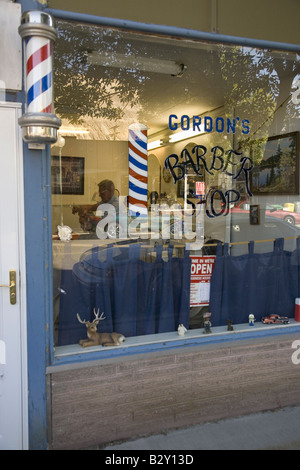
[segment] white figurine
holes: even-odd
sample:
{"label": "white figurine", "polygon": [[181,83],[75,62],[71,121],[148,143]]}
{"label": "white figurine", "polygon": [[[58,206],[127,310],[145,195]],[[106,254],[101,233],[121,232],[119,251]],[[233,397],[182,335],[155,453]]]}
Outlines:
{"label": "white figurine", "polygon": [[184,326],[183,324],[179,324],[178,329],[178,335],[180,336],[184,336],[187,331],[187,330]]}
{"label": "white figurine", "polygon": [[255,318],[253,314],[250,314],[248,318],[249,318],[249,326],[254,326]]}
{"label": "white figurine", "polygon": [[68,226],[64,225],[62,226],[58,225],[57,227],[58,231],[58,236],[61,241],[70,241],[72,238],[72,229]]}

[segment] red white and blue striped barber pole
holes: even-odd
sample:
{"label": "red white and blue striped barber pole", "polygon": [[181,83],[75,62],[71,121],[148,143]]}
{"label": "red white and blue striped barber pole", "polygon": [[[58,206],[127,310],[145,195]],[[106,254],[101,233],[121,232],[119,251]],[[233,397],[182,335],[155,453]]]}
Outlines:
{"label": "red white and blue striped barber pole", "polygon": [[53,105],[52,100],[52,64],[51,43],[50,39],[35,37],[26,38],[25,44],[26,42],[26,70],[27,112],[35,112],[52,113],[52,109]]}
{"label": "red white and blue striped barber pole", "polygon": [[147,206],[148,172],[147,143],[148,139],[147,134],[147,127],[140,123],[136,123],[129,126],[129,137],[128,141],[129,151],[129,201],[128,199],[129,207],[128,206],[129,214],[135,216],[139,214],[142,216],[147,216]]}
{"label": "red white and blue striped barber pole", "polygon": [[53,78],[52,55],[52,47],[57,35],[52,16],[47,13],[40,11],[30,11],[23,13],[19,32],[24,41],[25,77],[26,105],[25,114],[20,118],[19,123],[23,131],[23,138],[26,142],[41,143],[54,143],[57,139],[57,131],[61,124],[60,119],[53,114]]}

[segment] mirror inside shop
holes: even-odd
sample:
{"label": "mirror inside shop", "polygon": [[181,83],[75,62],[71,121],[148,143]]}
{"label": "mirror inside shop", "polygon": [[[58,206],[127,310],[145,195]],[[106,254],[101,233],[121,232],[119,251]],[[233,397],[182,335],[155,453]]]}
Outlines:
{"label": "mirror inside shop", "polygon": [[299,162],[300,62],[297,53],[164,37],[71,22],[57,21],[58,36],[54,49],[54,97],[55,113],[62,121],[57,142],[51,147],[51,163],[54,343],[58,347],[89,348],[118,347],[169,338],[222,331],[232,331],[240,325],[257,327],[265,317],[272,323],[284,323],[284,318],[294,318],[295,299],[299,297],[298,260],[300,227]]}

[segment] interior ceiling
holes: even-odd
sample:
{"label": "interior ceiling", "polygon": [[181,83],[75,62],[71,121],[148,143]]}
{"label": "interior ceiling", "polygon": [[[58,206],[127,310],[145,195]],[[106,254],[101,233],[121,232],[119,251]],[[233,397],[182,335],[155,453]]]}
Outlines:
{"label": "interior ceiling", "polygon": [[[235,57],[230,55],[228,47],[209,44],[200,44],[192,41],[172,40],[165,38],[151,37],[141,34],[126,33],[93,26],[89,26],[72,23],[58,22],[57,26],[59,34],[55,49],[55,111],[63,120],[63,125],[87,128],[90,132],[87,138],[102,140],[110,139],[127,140],[128,126],[134,122],[140,122],[148,126],[148,136],[153,139],[161,136],[168,127],[169,114],[192,116],[211,112],[224,106],[227,92],[235,81],[246,81],[248,77],[243,77],[238,63],[234,63]],[[148,57],[160,60],[171,60],[179,64],[184,64],[186,69],[180,78],[160,73],[143,72],[137,69],[131,70],[113,68],[87,64],[86,54],[91,51],[106,51],[108,59],[116,54],[122,54],[126,57]],[[227,68],[221,65],[221,58],[226,56]]]}

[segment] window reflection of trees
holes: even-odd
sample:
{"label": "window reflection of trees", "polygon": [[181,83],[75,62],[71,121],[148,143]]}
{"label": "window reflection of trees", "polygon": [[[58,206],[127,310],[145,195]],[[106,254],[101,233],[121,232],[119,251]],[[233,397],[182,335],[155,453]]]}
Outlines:
{"label": "window reflection of trees", "polygon": [[[105,51],[108,57],[112,56],[124,43],[122,36],[114,31],[80,25],[75,25],[64,22],[57,22],[58,36],[55,47],[54,60],[55,109],[61,118],[67,118],[71,124],[80,124],[85,116],[96,118],[104,118],[114,121],[121,120],[126,111],[127,106],[131,107],[138,104],[138,92],[145,78],[139,71],[134,72],[116,68],[112,69],[95,65],[88,64],[86,60],[86,54],[90,49]],[[134,55],[136,51],[130,49],[130,44],[125,44],[127,53]],[[128,75],[130,73],[130,81]]]}
{"label": "window reflection of trees", "polygon": [[124,32],[88,25],[59,21],[57,25],[58,29],[58,37],[55,47],[54,60],[55,108],[58,115],[72,124],[82,123],[86,117],[108,120],[113,125],[126,118],[132,109],[136,109],[136,116],[145,122],[158,120],[163,111],[181,112],[186,114],[191,110],[199,109],[208,111],[222,108],[228,118],[247,118],[251,124],[251,133],[246,136],[238,132],[232,137],[233,147],[237,149],[242,142],[244,148],[251,148],[251,158],[259,162],[264,154],[262,142],[266,142],[272,127],[276,119],[276,134],[290,131],[289,126],[291,121],[299,115],[299,106],[292,103],[291,99],[293,80],[300,71],[299,62],[295,55],[237,46],[205,45],[196,42],[187,44],[159,42],[156,37],[155,55],[164,59],[184,58],[187,70],[182,78],[174,80],[174,77],[154,77],[136,68],[127,69],[123,68],[102,67],[86,63],[86,53],[91,50],[104,52],[108,59],[113,58],[118,54],[131,57],[150,56],[154,49],[152,43],[144,36],[135,41],[135,36],[127,36]]}
{"label": "window reflection of trees", "polygon": [[294,78],[300,69],[300,65],[295,55],[286,53],[273,53],[265,50],[235,47],[231,49],[223,47],[220,53],[220,64],[224,80],[227,84],[225,92],[225,103],[229,113],[233,110],[237,116],[241,110],[246,110],[248,120],[252,123],[251,133],[248,137],[243,139],[244,143],[251,142],[252,158],[256,155],[258,162],[263,157],[262,146],[262,140],[266,143],[271,127],[276,125],[276,134],[289,131],[288,126],[295,115],[299,115],[299,106],[296,110],[291,100],[291,92]]}

